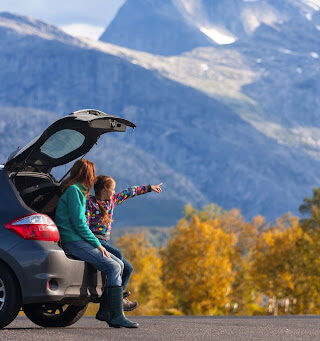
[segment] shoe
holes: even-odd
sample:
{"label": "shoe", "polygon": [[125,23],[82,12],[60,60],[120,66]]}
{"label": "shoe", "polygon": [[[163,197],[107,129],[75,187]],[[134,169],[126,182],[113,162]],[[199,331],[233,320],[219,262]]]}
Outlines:
{"label": "shoe", "polygon": [[129,291],[124,291],[123,294],[123,298],[126,298],[131,295],[131,292]]}
{"label": "shoe", "polygon": [[108,287],[107,294],[107,298],[108,308],[110,311],[110,319],[107,319],[106,323],[108,323],[110,327],[121,328],[119,327],[132,328],[138,328],[139,324],[135,322],[133,322],[126,318],[123,312],[123,291],[122,287]]}
{"label": "shoe", "polygon": [[95,318],[101,321],[109,322],[111,317],[111,313],[109,308],[107,299],[108,297],[108,289],[109,288],[105,287],[100,300],[100,306]]}
{"label": "shoe", "polygon": [[126,311],[131,311],[137,308],[138,307],[138,303],[137,302],[133,302],[126,298],[123,298],[123,310]]}

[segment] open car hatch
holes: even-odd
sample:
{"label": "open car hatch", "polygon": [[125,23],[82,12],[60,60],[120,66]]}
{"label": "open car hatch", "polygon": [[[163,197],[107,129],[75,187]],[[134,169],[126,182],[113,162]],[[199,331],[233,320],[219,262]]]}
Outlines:
{"label": "open car hatch", "polygon": [[5,169],[12,171],[33,171],[50,172],[53,167],[59,166],[70,162],[87,153],[94,145],[102,134],[110,132],[125,132],[127,127],[135,128],[136,126],[131,122],[115,116],[109,115],[94,109],[82,109],[62,118],[52,124],[38,137],[21,149],[18,149],[15,153],[11,154],[5,165]]}

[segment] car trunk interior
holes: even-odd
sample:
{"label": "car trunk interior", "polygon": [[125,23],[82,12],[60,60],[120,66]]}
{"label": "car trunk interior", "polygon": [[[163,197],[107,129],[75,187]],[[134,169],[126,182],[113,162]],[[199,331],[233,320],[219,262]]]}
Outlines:
{"label": "car trunk interior", "polygon": [[33,210],[39,213],[43,213],[49,215],[53,220],[54,218],[55,211],[59,197],[59,184],[55,178],[51,175],[45,173],[27,172],[20,172],[16,174],[12,172],[9,176],[20,195],[25,204]]}

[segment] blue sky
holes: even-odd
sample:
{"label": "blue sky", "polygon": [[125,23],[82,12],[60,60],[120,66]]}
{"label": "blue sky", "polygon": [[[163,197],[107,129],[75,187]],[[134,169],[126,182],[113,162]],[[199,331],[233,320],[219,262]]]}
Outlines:
{"label": "blue sky", "polygon": [[80,36],[86,36],[93,39],[97,39],[99,35],[103,32],[106,26],[108,25],[115,15],[120,6],[126,1],[124,0],[39,0],[0,0],[0,11],[8,11],[17,14],[29,16],[49,22],[62,28],[69,33]]}

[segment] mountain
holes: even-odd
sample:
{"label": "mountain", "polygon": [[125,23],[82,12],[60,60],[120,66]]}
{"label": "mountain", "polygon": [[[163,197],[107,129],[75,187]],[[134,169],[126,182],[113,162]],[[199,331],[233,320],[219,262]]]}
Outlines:
{"label": "mountain", "polygon": [[[302,200],[320,181],[317,162],[298,148],[288,148],[261,133],[225,103],[224,89],[215,88],[204,91],[203,79],[209,77],[207,85],[215,82],[213,76],[222,75],[221,82],[228,76],[235,89],[230,90],[229,99],[239,95],[238,82],[252,82],[256,76],[255,72],[244,81],[245,71],[238,70],[241,65],[247,65],[241,55],[226,51],[219,47],[202,48],[182,57],[163,57],[135,51],[100,42],[93,42],[64,37],[57,33],[57,39],[44,37],[44,28],[37,34],[35,20],[29,20],[30,29],[22,31],[13,27],[27,24],[28,18],[14,17],[9,24],[6,13],[4,22],[0,17],[0,81],[0,106],[10,109],[17,107],[29,108],[29,113],[35,110],[43,110],[61,115],[81,108],[92,107],[127,118],[137,124],[137,130],[115,135],[105,140],[112,141],[112,147],[103,144],[92,151],[92,158],[98,163],[99,171],[119,177],[118,185],[137,184],[145,179],[149,182],[165,181],[166,189],[161,197],[152,194],[129,201],[123,209],[127,212],[132,204],[131,219],[143,219],[131,225],[147,225],[146,220],[153,221],[154,227],[165,220],[171,225],[175,223],[177,215],[181,216],[182,204],[188,201],[197,206],[213,201],[227,209],[239,207],[247,218],[257,214],[262,214],[272,220],[290,209],[295,213]],[[34,123],[32,127],[27,125],[30,115],[16,117],[6,114],[3,121],[8,123],[4,128],[9,137],[2,148],[10,152],[8,142],[16,144],[18,132],[13,122],[18,122],[34,131],[39,127]],[[182,67],[182,74],[188,73],[188,66],[196,60],[198,66],[189,69],[190,79],[188,85],[181,75],[174,76],[176,70]],[[219,91],[221,95],[214,98],[209,91]],[[54,29],[48,24],[48,32]],[[233,66],[228,65],[230,61],[234,61]],[[216,56],[216,60],[212,59],[212,53]]]}
{"label": "mountain", "polygon": [[272,27],[276,27],[277,25],[302,16],[310,18],[320,6],[319,1],[315,0],[285,0],[281,1],[275,0],[202,0],[195,1],[189,0],[172,0],[182,15],[202,31],[205,32],[214,39],[217,39],[219,34],[223,34],[227,37],[233,38],[233,41],[247,37],[254,33],[261,25],[266,25]]}
{"label": "mountain", "polygon": [[[188,0],[172,0],[172,4],[187,22],[217,43],[214,47],[201,47],[180,55],[174,56],[166,62],[158,58],[151,61],[143,61],[139,58],[139,63],[151,65],[154,69],[158,69],[165,76],[198,89],[228,106],[236,113],[268,137],[275,139],[281,144],[300,149],[318,160],[320,159],[320,147],[319,107],[318,92],[319,88],[318,73],[319,68],[320,4],[318,0],[236,0],[221,1],[203,0],[196,1]],[[115,19],[119,23],[128,20],[119,12]],[[136,39],[140,39],[140,33],[133,30]],[[169,38],[166,48],[172,44]],[[162,34],[160,30],[153,35]],[[144,22],[141,17],[141,26]]]}
{"label": "mountain", "polygon": [[217,44],[229,44],[252,35],[262,24],[275,28],[285,22],[301,17],[311,20],[313,14],[320,8],[319,0],[226,0],[164,0],[160,1],[150,0],[127,0],[118,12],[116,16],[99,39],[102,41],[149,53],[164,55],[177,55],[192,50],[197,47],[210,46]]}
{"label": "mountain", "polygon": [[112,43],[129,48],[147,52],[154,54],[169,55],[176,55],[192,49],[199,46],[209,46],[213,43],[208,37],[187,21],[184,18],[170,0],[163,0],[159,1],[153,0],[128,0],[120,9],[116,17],[107,28],[100,38],[101,41]]}
{"label": "mountain", "polygon": [[[317,94],[320,88],[320,81],[318,80],[320,48],[320,32],[313,23],[303,18],[281,24],[277,29],[264,25],[259,28],[249,40],[241,42],[235,48],[251,62],[252,66],[260,75],[259,80],[248,85],[243,90],[246,95],[260,103],[270,121],[290,128],[300,125],[320,127],[319,110],[319,100]],[[272,101],[267,99],[272,97]]]}

